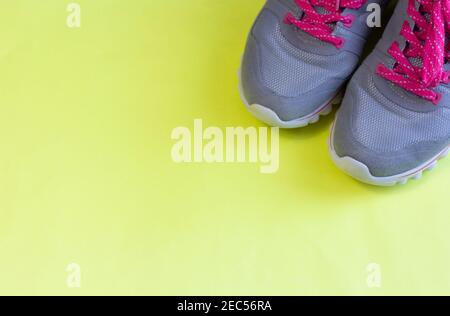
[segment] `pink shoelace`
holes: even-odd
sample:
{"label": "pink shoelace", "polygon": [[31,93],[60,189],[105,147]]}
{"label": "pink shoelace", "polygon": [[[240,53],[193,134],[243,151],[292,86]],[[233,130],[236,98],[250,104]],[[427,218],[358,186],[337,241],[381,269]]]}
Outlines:
{"label": "pink shoelace", "polygon": [[[316,38],[334,45],[338,48],[342,47],[344,43],[344,39],[333,35],[333,29],[329,24],[341,22],[347,27],[351,27],[354,19],[354,15],[342,15],[344,8],[354,9],[358,9],[363,5],[366,0],[296,0],[296,3],[304,13],[303,17],[301,19],[297,19],[292,13],[288,13],[285,18],[285,23],[294,25],[305,32]],[[315,7],[323,7],[328,13],[321,14],[316,11]]]}
{"label": "pink shoelace", "polygon": [[[395,59],[396,63],[392,70],[380,63],[377,67],[377,73],[384,78],[408,91],[437,105],[441,99],[442,95],[432,90],[442,83],[449,83],[450,72],[444,70],[444,64],[446,59],[450,58],[450,46],[445,44],[446,40],[446,32],[450,32],[450,0],[415,0],[409,0],[408,9],[408,14],[415,23],[415,28],[411,29],[409,23],[405,20],[400,34],[404,37],[407,42],[406,48],[402,51],[398,43],[394,42],[387,52]],[[410,58],[417,58],[422,61],[422,68],[411,63]],[[415,1],[421,6],[417,10]],[[429,15],[428,21],[424,15]]]}

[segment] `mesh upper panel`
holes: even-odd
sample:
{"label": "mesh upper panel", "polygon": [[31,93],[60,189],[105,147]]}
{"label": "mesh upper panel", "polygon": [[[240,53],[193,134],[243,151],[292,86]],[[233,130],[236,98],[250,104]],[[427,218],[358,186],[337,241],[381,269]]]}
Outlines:
{"label": "mesh upper panel", "polygon": [[[450,137],[450,109],[441,107],[435,111],[424,113],[411,111],[403,108],[395,104],[386,98],[376,89],[372,76],[367,76],[367,81],[353,86],[357,89],[355,94],[356,100],[355,112],[353,115],[353,130],[354,136],[360,143],[369,148],[378,152],[388,152],[397,151],[409,146],[425,142],[435,141],[445,139]],[[431,106],[428,103],[423,106]]]}
{"label": "mesh upper panel", "polygon": [[[331,56],[321,56],[300,50],[288,42],[281,33],[280,26],[277,21],[276,26],[271,28],[267,33],[266,28],[257,33],[260,46],[262,80],[264,85],[279,95],[287,97],[296,97],[317,87],[333,77],[345,77],[347,68],[345,65],[354,62],[349,60],[348,55],[344,54],[339,54]],[[272,16],[264,18],[274,18]]]}

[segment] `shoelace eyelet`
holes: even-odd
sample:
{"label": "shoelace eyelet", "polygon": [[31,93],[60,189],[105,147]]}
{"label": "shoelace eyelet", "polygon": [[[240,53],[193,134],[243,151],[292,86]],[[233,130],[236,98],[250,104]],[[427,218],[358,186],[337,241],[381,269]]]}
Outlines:
{"label": "shoelace eyelet", "polygon": [[342,22],[345,27],[347,28],[351,28],[353,25],[355,18],[355,16],[351,14],[350,14],[346,16],[345,15],[345,20]]}
{"label": "shoelace eyelet", "polygon": [[437,92],[432,102],[434,105],[438,105],[440,102],[442,98],[442,94],[438,93]]}
{"label": "shoelace eyelet", "polygon": [[345,44],[345,40],[342,38],[338,38],[338,41],[335,46],[337,47],[335,48],[341,49]]}
{"label": "shoelace eyelet", "polygon": [[447,73],[444,73],[443,77],[441,81],[441,82],[445,84],[449,84],[450,80],[450,74],[449,72],[445,72]]}

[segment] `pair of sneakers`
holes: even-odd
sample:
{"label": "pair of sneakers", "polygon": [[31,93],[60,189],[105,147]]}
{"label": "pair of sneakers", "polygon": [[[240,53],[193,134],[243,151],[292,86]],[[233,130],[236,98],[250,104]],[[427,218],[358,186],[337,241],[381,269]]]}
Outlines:
{"label": "pair of sneakers", "polygon": [[450,0],[399,0],[392,17],[374,51],[361,63],[361,55],[371,28],[367,23],[375,7],[383,8],[387,0],[268,0],[259,15],[249,35],[240,73],[240,84],[242,99],[252,114],[269,125],[285,128],[299,128],[318,121],[320,116],[330,113],[333,103],[339,103],[344,96],[331,131],[329,146],[331,157],[338,167],[355,178],[369,184],[388,186],[420,178],[425,170],[433,168],[439,159],[447,155],[450,147],[450,43],[447,39],[450,35]]}

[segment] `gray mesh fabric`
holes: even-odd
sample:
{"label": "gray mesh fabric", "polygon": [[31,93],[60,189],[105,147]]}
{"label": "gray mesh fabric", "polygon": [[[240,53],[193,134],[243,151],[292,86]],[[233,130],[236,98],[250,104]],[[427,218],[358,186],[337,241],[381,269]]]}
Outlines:
{"label": "gray mesh fabric", "polygon": [[355,97],[358,103],[353,115],[353,129],[354,137],[363,145],[375,151],[382,153],[397,151],[413,145],[428,141],[439,141],[449,136],[450,109],[444,107],[440,107],[433,111],[423,113],[409,110],[399,106],[388,99],[376,89],[372,76],[366,76],[363,81],[358,84],[355,89]]}
{"label": "gray mesh fabric", "polygon": [[300,50],[287,41],[282,35],[279,24],[268,33],[260,34],[259,40],[260,48],[262,80],[265,86],[278,94],[287,97],[296,97],[303,93],[307,92],[324,83],[332,77],[340,77],[342,70],[340,66],[348,62],[348,57],[344,54],[338,54],[330,56],[323,56]]}
{"label": "gray mesh fabric", "polygon": [[[420,166],[439,154],[450,144],[450,108],[446,106],[436,106],[424,101],[418,104],[414,104],[418,99],[409,95],[410,99],[397,93],[397,88],[380,79],[383,85],[379,85],[374,69],[377,60],[372,54],[361,68],[357,72],[350,83],[335,122],[334,137],[332,141],[334,150],[339,157],[350,157],[366,165],[374,177],[388,177],[402,174]],[[450,94],[446,88],[447,92],[447,98]]]}

